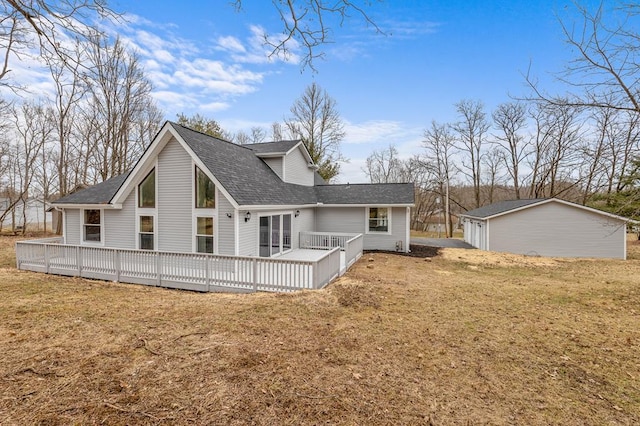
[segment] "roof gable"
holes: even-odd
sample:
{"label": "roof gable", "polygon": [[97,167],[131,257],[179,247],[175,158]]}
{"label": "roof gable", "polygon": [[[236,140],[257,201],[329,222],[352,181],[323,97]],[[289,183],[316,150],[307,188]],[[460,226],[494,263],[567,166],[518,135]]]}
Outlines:
{"label": "roof gable", "polygon": [[[187,128],[167,121],[162,129],[147,148],[133,169],[129,172],[56,201],[55,204],[105,204],[120,205],[136,184],[138,175],[144,172],[167,143],[175,138],[193,159],[195,163],[207,173],[225,196],[229,199],[235,208],[241,208],[279,206],[296,206],[326,204],[335,205],[413,205],[414,199],[413,184],[358,184],[305,186],[284,182],[276,174],[256,153],[250,146],[234,144]],[[296,148],[308,153],[301,141],[282,141],[274,143],[283,148],[289,147],[289,152]],[[274,152],[273,145],[262,152]],[[265,144],[255,144],[264,148]]]}
{"label": "roof gable", "polygon": [[505,215],[529,208],[549,203],[559,203],[574,208],[579,209],[604,216],[614,219],[628,222],[633,220],[627,218],[589,207],[556,198],[542,198],[540,199],[518,200],[509,200],[491,204],[477,209],[472,210],[461,215],[461,217],[468,217],[486,220]]}
{"label": "roof gable", "polygon": [[282,141],[277,141],[242,145],[245,147],[250,149],[255,152],[258,157],[275,157],[286,156],[296,149],[300,149],[305,158],[310,163],[314,163],[309,152],[302,140],[284,140]]}
{"label": "roof gable", "polygon": [[516,210],[539,203],[547,199],[542,198],[540,199],[531,199],[509,200],[502,201],[491,204],[466,212],[461,216],[485,219]]}

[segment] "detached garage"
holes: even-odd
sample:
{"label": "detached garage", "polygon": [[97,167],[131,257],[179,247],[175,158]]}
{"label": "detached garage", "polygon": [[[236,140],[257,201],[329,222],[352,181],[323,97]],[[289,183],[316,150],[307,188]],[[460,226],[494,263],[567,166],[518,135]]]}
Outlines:
{"label": "detached garage", "polygon": [[478,249],[519,254],[555,257],[578,257],[626,259],[626,226],[629,219],[595,209],[553,198],[543,199],[513,200],[496,203],[467,212],[461,216],[464,223],[464,240]]}

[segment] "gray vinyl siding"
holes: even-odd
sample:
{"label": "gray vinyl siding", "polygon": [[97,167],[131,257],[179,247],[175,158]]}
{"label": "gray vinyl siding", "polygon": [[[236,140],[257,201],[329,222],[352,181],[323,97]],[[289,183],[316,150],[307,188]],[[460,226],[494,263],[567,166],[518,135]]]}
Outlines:
{"label": "gray vinyl siding", "polygon": [[314,171],[308,167],[308,163],[305,157],[299,148],[298,148],[285,157],[285,181],[291,183],[308,186],[314,186]]}
{"label": "gray vinyl siding", "polygon": [[76,245],[80,245],[81,226],[80,217],[80,209],[65,209],[65,218],[64,229],[66,237],[66,244]]}
{"label": "gray vinyl siding", "polygon": [[299,248],[299,236],[300,232],[307,231],[315,231],[315,208],[308,208],[306,209],[300,209],[300,214],[296,219],[295,215],[295,211],[292,220],[292,248]]}
{"label": "gray vinyl siding", "polygon": [[403,251],[407,249],[406,232],[406,207],[401,207],[391,208],[391,228],[392,232],[390,234],[376,233],[366,233],[366,207],[328,207],[328,208],[317,208],[316,232],[362,233],[365,236],[363,241],[365,250],[387,250],[396,251],[396,242],[401,241]]}
{"label": "gray vinyl siding", "polygon": [[555,202],[551,202],[494,218],[488,220],[488,250],[521,254],[557,257],[580,257],[625,258],[624,239],[626,235],[625,222],[599,214]]}
{"label": "gray vinyl siding", "polygon": [[[216,206],[218,213],[218,236],[218,254],[225,255],[235,255],[235,232],[234,228],[235,218],[235,209],[223,194],[218,190],[217,206]],[[227,213],[231,214],[231,218],[227,217]]]}
{"label": "gray vinyl siding", "polygon": [[274,158],[263,158],[263,160],[278,176],[279,178],[283,180],[283,158],[281,157],[278,157]]}
{"label": "gray vinyl siding", "polygon": [[105,232],[105,246],[110,247],[130,249],[136,249],[135,220],[135,193],[133,190],[124,202],[121,210],[104,210]]}
{"label": "gray vinyl siding", "polygon": [[247,211],[238,211],[239,233],[239,255],[244,256],[258,256],[258,228],[259,226],[258,211],[251,211],[251,220],[245,223],[244,216]]}
{"label": "gray vinyl siding", "polygon": [[158,226],[156,231],[158,240],[158,250],[163,251],[186,252],[192,252],[194,235],[192,231],[193,180],[192,163],[191,158],[176,140],[171,140],[160,153],[158,157],[158,164],[156,172],[158,198],[156,204]]}

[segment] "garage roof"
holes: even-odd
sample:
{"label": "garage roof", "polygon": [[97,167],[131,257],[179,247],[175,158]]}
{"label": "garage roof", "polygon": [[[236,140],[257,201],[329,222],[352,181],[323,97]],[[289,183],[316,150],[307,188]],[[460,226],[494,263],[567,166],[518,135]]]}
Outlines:
{"label": "garage roof", "polygon": [[508,200],[495,203],[472,210],[460,215],[462,217],[472,218],[485,220],[511,213],[535,206],[551,202],[555,202],[563,204],[612,218],[627,222],[636,222],[634,220],[596,209],[556,198],[539,198],[537,199]]}

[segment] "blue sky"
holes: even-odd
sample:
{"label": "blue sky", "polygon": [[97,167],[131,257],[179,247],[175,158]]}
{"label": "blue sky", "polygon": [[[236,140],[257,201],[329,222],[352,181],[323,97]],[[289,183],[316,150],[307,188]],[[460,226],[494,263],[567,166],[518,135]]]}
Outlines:
{"label": "blue sky", "polygon": [[253,125],[266,127],[288,115],[290,106],[314,80],[336,100],[348,132],[341,148],[350,162],[343,165],[339,182],[363,182],[366,178],[361,168],[372,151],[394,144],[405,158],[420,151],[423,130],[434,120],[446,122],[456,120],[454,104],[463,99],[479,99],[485,103],[488,115],[497,104],[527,92],[523,76],[529,68],[550,90],[554,84],[550,73],[560,71],[571,55],[563,39],[557,16],[565,16],[574,9],[569,1],[442,1],[390,0],[372,5],[367,12],[387,35],[378,34],[357,17],[346,21],[343,27],[335,26],[333,34],[334,43],[322,48],[327,58],[315,62],[317,72],[301,68],[294,56],[288,60],[267,60],[259,36],[263,30],[273,35],[282,29],[271,1],[245,0],[239,13],[226,1],[197,1],[176,3],[168,0],[112,1],[109,5],[129,16],[116,30],[129,44],[137,49],[154,87],[154,95],[167,118],[174,120],[178,113],[199,114],[216,119],[228,131],[249,130]]}

